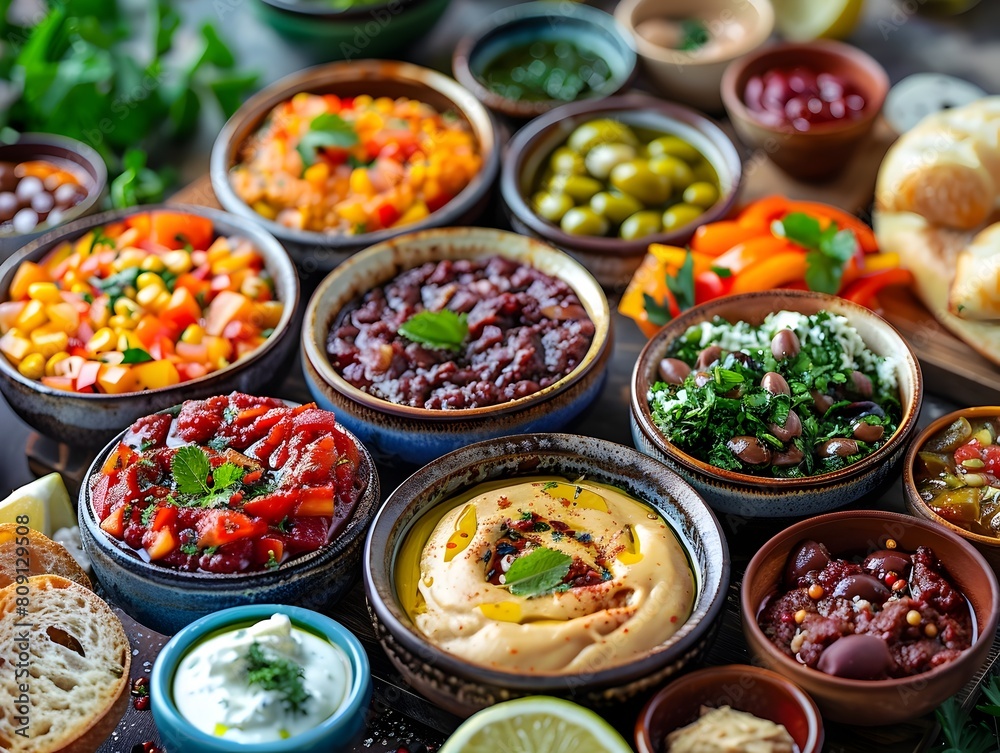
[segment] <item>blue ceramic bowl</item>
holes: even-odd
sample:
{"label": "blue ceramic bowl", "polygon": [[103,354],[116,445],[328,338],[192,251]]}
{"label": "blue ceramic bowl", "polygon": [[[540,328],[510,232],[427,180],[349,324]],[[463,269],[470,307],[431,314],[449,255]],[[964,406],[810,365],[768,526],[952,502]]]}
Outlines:
{"label": "blue ceramic bowl", "polygon": [[[356,637],[338,622],[311,610],[275,604],[258,604],[226,609],[205,616],[183,629],[171,639],[157,656],[150,679],[151,708],[155,724],[168,750],[189,753],[329,753],[344,749],[362,729],[372,692],[370,665],[364,649]],[[196,643],[222,629],[233,628],[268,618],[276,613],[286,614],[293,624],[325,637],[347,654],[352,670],[351,686],[346,700],[340,709],[312,730],[281,741],[255,744],[240,743],[212,736],[194,728],[179,712],[173,700],[172,685],[174,674],[181,660]]]}
{"label": "blue ceramic bowl", "polygon": [[[559,430],[589,406],[597,397],[603,385],[612,348],[610,314],[607,300],[599,285],[583,267],[567,255],[539,241],[503,231],[479,228],[446,228],[407,235],[370,247],[339,267],[320,284],[306,308],[302,338],[302,361],[307,384],[318,405],[334,412],[339,420],[376,454],[420,465],[475,442],[506,435]],[[398,405],[370,395],[351,385],[334,370],[326,355],[326,340],[331,325],[344,306],[404,271],[427,262],[448,259],[479,259],[498,255],[527,263],[550,275],[563,279],[574,289],[596,327],[595,337],[582,363],[562,380],[532,395],[495,406],[469,409],[435,410]]]}
{"label": "blue ceramic bowl", "polygon": [[265,343],[248,356],[241,358],[225,368],[177,385],[151,390],[118,394],[72,393],[53,388],[21,375],[16,367],[4,357],[0,357],[0,391],[14,412],[30,426],[42,434],[72,445],[87,448],[89,454],[141,417],[167,408],[187,399],[202,399],[236,390],[252,394],[272,380],[292,353],[295,343],[295,323],[299,298],[299,279],[294,265],[280,243],[261,227],[220,211],[197,206],[172,205],[168,206],[147,206],[111,211],[83,218],[60,227],[29,243],[0,266],[0,302],[8,299],[10,286],[17,269],[23,261],[38,262],[62,242],[76,239],[93,229],[138,213],[160,209],[186,212],[211,219],[217,233],[241,236],[250,240],[263,258],[265,266],[274,281],[277,297],[285,306],[277,327]]}
{"label": "blue ceramic bowl", "polygon": [[[564,434],[535,434],[500,438],[464,447],[418,470],[389,496],[373,522],[364,554],[364,584],[375,631],[390,660],[408,683],[434,703],[462,717],[509,698],[539,694],[567,697],[588,706],[607,707],[647,693],[698,660],[710,645],[720,624],[727,597],[730,571],[729,549],[717,519],[696,491],[665,465],[626,446],[595,438]],[[467,661],[434,645],[415,626],[399,602],[394,574],[396,559],[405,538],[428,512],[443,502],[484,482],[541,475],[581,478],[615,486],[658,511],[676,533],[695,573],[696,593],[692,613],[674,635],[648,652],[600,669],[572,674],[511,672]]]}
{"label": "blue ceramic bowl", "polygon": [[123,431],[94,460],[81,487],[78,506],[78,517],[83,547],[90,558],[95,576],[111,600],[145,626],[165,634],[172,634],[194,621],[217,610],[250,604],[278,602],[326,611],[347,592],[356,580],[364,538],[380,499],[380,484],[373,460],[364,446],[350,433],[361,454],[359,473],[367,480],[363,493],[332,541],[320,549],[289,560],[271,570],[237,573],[187,572],[147,562],[125,543],[111,537],[101,529],[91,501],[89,479],[99,472],[108,455],[124,437]]}
{"label": "blue ceramic bowl", "polygon": [[[916,429],[924,392],[918,359],[904,338],[887,322],[867,308],[835,296],[810,291],[778,290],[722,297],[690,309],[669,322],[644,347],[632,372],[631,429],[636,449],[667,464],[693,486],[717,512],[744,517],[799,517],[827,512],[867,496],[874,498],[896,480],[908,442]],[[670,345],[690,327],[719,317],[733,323],[741,321],[759,325],[769,313],[785,310],[811,315],[823,310],[844,316],[876,355],[896,357],[902,416],[896,431],[882,447],[863,459],[840,470],[801,478],[777,478],[751,475],[721,469],[688,454],[666,439],[654,423],[647,398],[651,386],[659,380],[658,364],[667,354]]]}
{"label": "blue ceramic bowl", "polygon": [[604,85],[579,99],[599,99],[613,95],[626,88],[635,77],[637,58],[633,37],[610,15],[587,5],[568,3],[535,2],[515,5],[490,15],[477,30],[460,41],[453,55],[453,71],[457,79],[488,107],[496,112],[515,118],[530,118],[563,104],[566,100],[546,100],[538,101],[510,99],[490,89],[485,83],[485,71],[494,60],[512,49],[539,40],[573,42],[581,48],[598,54],[608,65],[611,75]]}

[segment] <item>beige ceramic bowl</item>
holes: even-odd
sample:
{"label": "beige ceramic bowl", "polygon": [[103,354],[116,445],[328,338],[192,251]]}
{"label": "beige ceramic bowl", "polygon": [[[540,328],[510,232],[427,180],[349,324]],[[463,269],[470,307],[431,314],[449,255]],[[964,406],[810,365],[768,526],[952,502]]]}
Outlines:
{"label": "beige ceramic bowl", "polygon": [[[723,105],[719,86],[726,66],[733,60],[761,46],[770,36],[775,22],[774,11],[770,0],[621,0],[615,12],[616,20],[632,34],[645,72],[658,89],[670,99],[711,112],[721,112]],[[701,20],[711,35],[725,39],[719,46],[698,54],[658,44],[650,33],[640,33],[644,23],[657,19],[680,20],[689,18]]]}
{"label": "beige ceramic bowl", "polygon": [[950,522],[934,512],[920,496],[914,478],[914,467],[918,453],[927,442],[929,438],[961,416],[968,418],[1000,417],[1000,406],[980,406],[959,410],[940,417],[917,435],[910,445],[904,460],[902,483],[907,510],[914,516],[933,522],[951,531],[972,544],[984,557],[996,573],[1000,573],[1000,538],[991,537],[973,533]]}

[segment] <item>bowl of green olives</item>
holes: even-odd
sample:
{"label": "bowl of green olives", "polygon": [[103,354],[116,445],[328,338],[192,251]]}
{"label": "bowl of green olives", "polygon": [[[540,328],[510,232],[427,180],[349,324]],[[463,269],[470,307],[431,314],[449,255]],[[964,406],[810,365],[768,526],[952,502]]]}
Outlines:
{"label": "bowl of green olives", "polygon": [[650,243],[684,245],[699,225],[724,217],[737,198],[743,176],[740,155],[730,139],[713,120],[689,108],[639,95],[629,95],[592,102],[578,102],[559,107],[525,125],[511,140],[501,173],[501,189],[505,208],[514,230],[546,240],[577,257],[605,287],[624,286],[640,263]]}

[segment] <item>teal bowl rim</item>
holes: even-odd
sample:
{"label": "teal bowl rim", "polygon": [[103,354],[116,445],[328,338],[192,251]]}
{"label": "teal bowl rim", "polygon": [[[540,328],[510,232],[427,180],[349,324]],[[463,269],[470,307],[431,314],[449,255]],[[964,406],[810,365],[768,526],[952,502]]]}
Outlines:
{"label": "teal bowl rim", "polygon": [[355,22],[368,19],[373,12],[390,9],[394,5],[401,6],[400,14],[415,7],[430,5],[436,0],[371,0],[353,7],[335,8],[322,5],[315,6],[292,0],[260,0],[269,10],[311,22],[317,21],[326,23]]}
{"label": "teal bowl rim", "polygon": [[[154,720],[158,728],[183,728],[198,746],[223,753],[292,753],[305,746],[317,744],[359,712],[369,701],[371,682],[370,664],[363,646],[350,630],[328,616],[305,608],[278,604],[254,604],[229,608],[212,613],[193,622],[174,635],[160,652],[154,663],[150,679],[150,694]],[[314,728],[285,740],[260,743],[243,743],[214,736],[197,729],[181,715],[173,701],[170,685],[178,664],[195,643],[212,632],[233,624],[256,618],[265,619],[277,613],[286,614],[292,622],[319,632],[348,655],[352,671],[351,686],[346,699],[339,709]]]}

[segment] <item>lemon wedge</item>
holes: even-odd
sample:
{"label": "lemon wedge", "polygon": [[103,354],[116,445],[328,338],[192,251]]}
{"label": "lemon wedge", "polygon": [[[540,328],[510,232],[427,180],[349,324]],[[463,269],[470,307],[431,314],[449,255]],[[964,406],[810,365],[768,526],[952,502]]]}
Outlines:
{"label": "lemon wedge", "polygon": [[51,538],[56,530],[77,525],[77,517],[64,482],[59,473],[51,473],[32,482],[16,490],[0,502],[0,523],[23,524]]}
{"label": "lemon wedge", "polygon": [[499,750],[509,753],[631,753],[631,748],[609,724],[594,712],[569,701],[545,696],[534,696],[500,703],[476,713],[460,726],[446,742],[439,753],[495,753]]}
{"label": "lemon wedge", "polygon": [[847,37],[856,26],[864,5],[864,0],[797,0],[773,0],[776,22],[779,32],[789,41],[806,41],[819,38],[841,39]]}

